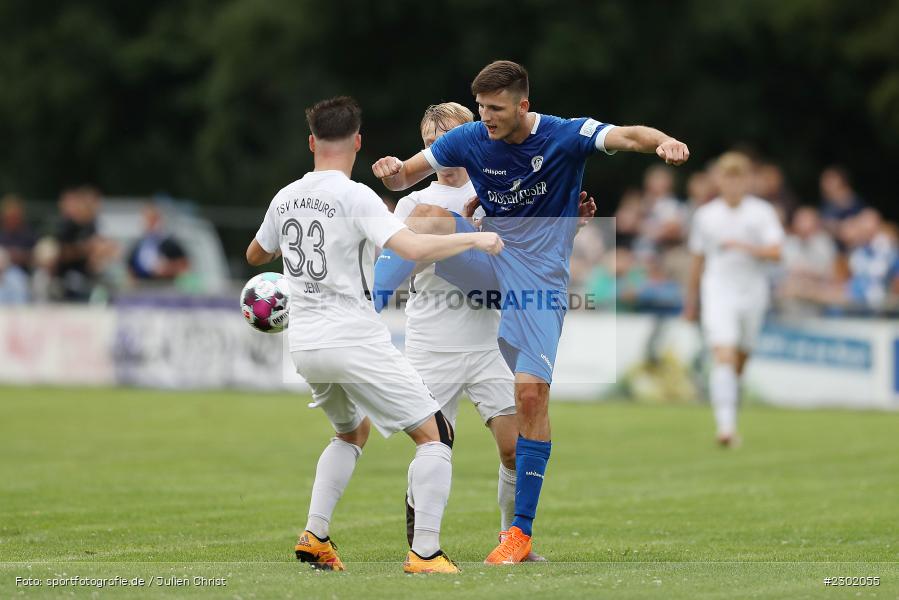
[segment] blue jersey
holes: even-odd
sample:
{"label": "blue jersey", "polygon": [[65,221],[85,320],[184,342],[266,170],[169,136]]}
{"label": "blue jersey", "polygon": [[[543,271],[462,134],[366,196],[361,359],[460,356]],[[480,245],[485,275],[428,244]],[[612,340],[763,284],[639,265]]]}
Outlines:
{"label": "blue jersey", "polygon": [[480,122],[467,123],[455,128],[436,140],[424,154],[433,168],[464,167],[473,183],[486,214],[484,229],[497,232],[503,239],[507,250],[525,252],[543,262],[549,270],[556,270],[563,264],[565,283],[568,278],[568,267],[578,212],[578,201],[586,158],[599,149],[604,149],[603,141],[611,126],[588,118],[563,119],[555,116],[537,114],[535,123],[529,136],[519,145],[489,138],[486,127]]}

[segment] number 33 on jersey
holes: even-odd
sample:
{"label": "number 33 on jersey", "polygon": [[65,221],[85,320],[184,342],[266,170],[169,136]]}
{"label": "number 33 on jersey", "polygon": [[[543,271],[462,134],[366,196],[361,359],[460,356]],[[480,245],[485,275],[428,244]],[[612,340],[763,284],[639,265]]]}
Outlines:
{"label": "number 33 on jersey", "polygon": [[266,252],[281,251],[285,276],[291,285],[290,327],[288,331],[290,351],[356,344],[374,343],[390,339],[389,333],[372,308],[370,294],[375,247],[384,245],[389,238],[405,226],[389,212],[378,195],[365,185],[352,181],[339,171],[313,171],[279,191],[271,202],[255,239]]}

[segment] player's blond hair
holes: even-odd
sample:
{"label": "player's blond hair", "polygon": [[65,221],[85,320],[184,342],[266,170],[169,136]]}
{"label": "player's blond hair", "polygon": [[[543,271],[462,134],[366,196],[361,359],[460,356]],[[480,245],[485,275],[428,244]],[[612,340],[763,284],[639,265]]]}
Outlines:
{"label": "player's blond hair", "polygon": [[444,103],[430,105],[425,111],[420,126],[422,133],[432,128],[436,132],[437,129],[448,131],[458,125],[473,121],[474,117],[472,111],[460,104],[455,102],[446,102]]}
{"label": "player's blond hair", "polygon": [[752,162],[746,154],[738,151],[729,151],[720,156],[716,162],[715,165],[720,173],[730,175],[747,175],[751,173],[752,169]]}

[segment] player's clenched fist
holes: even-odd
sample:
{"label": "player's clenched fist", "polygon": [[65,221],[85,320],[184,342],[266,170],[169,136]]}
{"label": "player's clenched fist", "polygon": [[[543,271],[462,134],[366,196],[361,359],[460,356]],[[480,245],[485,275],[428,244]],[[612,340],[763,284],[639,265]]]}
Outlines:
{"label": "player's clenched fist", "polygon": [[496,255],[503,249],[504,245],[502,239],[496,233],[490,232],[478,232],[471,235],[476,236],[475,243],[476,248],[489,254]]}
{"label": "player's clenched fist", "polygon": [[688,160],[690,154],[687,145],[673,138],[669,138],[657,147],[656,154],[668,164],[675,165],[680,165],[684,163]]}
{"label": "player's clenched fist", "polygon": [[381,179],[395,175],[400,172],[403,166],[403,161],[395,157],[390,156],[379,159],[372,166],[373,172],[375,176]]}

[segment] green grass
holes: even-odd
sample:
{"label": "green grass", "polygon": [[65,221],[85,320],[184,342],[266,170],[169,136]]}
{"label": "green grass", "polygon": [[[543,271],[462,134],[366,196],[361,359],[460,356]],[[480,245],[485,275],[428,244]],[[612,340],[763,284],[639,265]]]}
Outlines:
{"label": "green grass", "polygon": [[[342,574],[312,573],[291,560],[295,533],[303,526],[316,458],[330,436],[323,414],[306,408],[306,398],[287,395],[0,388],[0,596],[91,596],[96,588],[24,588],[15,584],[15,577],[225,577],[227,587],[162,587],[105,589],[101,595],[158,598],[191,594],[209,597],[270,598],[468,598],[504,597],[713,598],[899,598],[899,414],[828,411],[804,412],[751,407],[742,414],[743,447],[725,452],[711,444],[711,415],[700,407],[552,404],[554,446],[537,520],[535,547],[553,563],[490,569],[479,563],[494,544],[497,528],[495,448],[472,408],[461,411],[454,462],[454,485],[443,528],[444,549],[465,569],[459,576],[406,577],[400,564],[406,550],[402,501],[412,445],[402,434],[386,442],[374,432],[335,516],[332,531],[350,571]],[[825,576],[880,576],[880,587],[823,587]]]}

